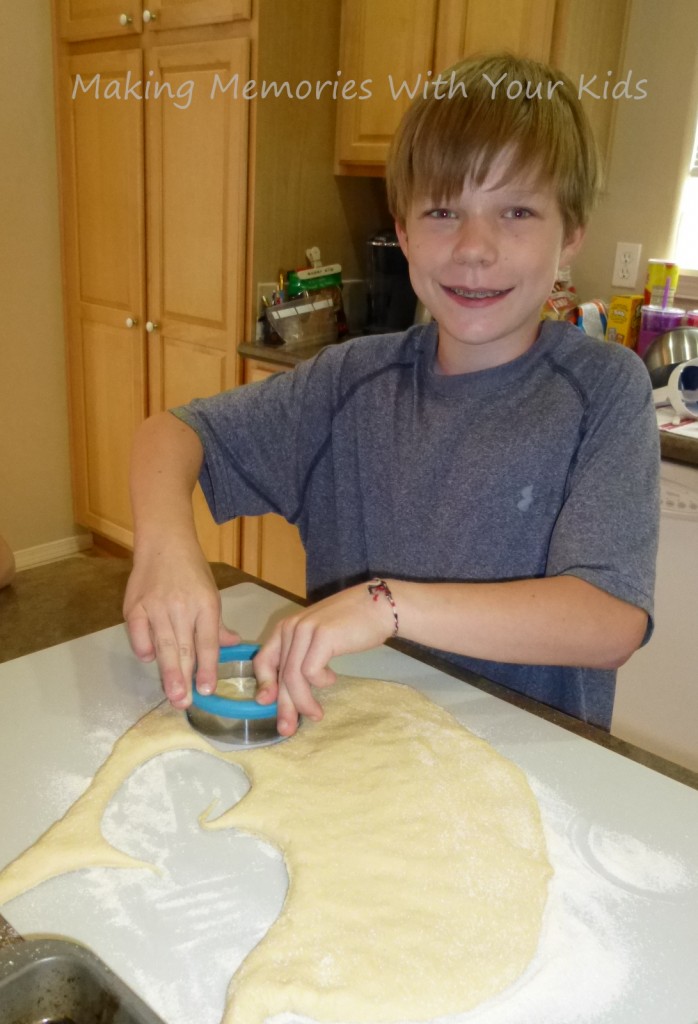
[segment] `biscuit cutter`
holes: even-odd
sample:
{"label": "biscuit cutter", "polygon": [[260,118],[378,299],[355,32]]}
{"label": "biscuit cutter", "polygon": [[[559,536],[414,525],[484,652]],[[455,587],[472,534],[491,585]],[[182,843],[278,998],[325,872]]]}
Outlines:
{"label": "biscuit cutter", "polygon": [[192,703],[186,713],[192,727],[223,748],[248,748],[268,745],[286,739],[277,732],[277,702],[267,705],[258,704],[253,698],[257,683],[254,673],[253,660],[261,645],[243,643],[220,648],[218,664],[218,683],[227,684],[226,689],[233,690],[230,697],[215,692],[209,695],[200,694],[192,685]]}

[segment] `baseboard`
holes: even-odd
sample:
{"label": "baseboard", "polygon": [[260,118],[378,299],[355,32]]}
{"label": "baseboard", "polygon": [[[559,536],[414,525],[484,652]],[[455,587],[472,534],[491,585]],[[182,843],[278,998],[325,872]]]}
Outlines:
{"label": "baseboard", "polygon": [[131,559],[134,556],[132,550],[120,544],[95,533],[92,536],[92,554],[106,557]]}
{"label": "baseboard", "polygon": [[64,538],[33,547],[14,552],[17,571],[56,561],[78,553],[92,546],[92,535],[88,533]]}

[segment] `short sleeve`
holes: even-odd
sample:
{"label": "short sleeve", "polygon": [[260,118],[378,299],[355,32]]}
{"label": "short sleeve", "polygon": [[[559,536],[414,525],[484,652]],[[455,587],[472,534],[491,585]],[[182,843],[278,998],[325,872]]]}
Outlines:
{"label": "short sleeve", "polygon": [[214,518],[219,524],[240,515],[256,515],[274,512],[295,523],[302,508],[305,480],[328,432],[331,419],[331,383],[321,357],[315,357],[291,371],[281,372],[263,381],[253,383],[172,409],[172,413],[195,430],[204,448],[204,460],[199,482]]}
{"label": "short sleeve", "polygon": [[583,579],[611,594],[646,611],[652,617],[659,520],[659,481],[660,459],[659,438],[649,378],[643,364],[629,351],[620,362],[610,385],[599,389],[602,395],[579,393],[586,405],[583,421],[582,438],[568,477],[566,497],[555,525],[550,545],[547,571],[549,575],[571,574]]}

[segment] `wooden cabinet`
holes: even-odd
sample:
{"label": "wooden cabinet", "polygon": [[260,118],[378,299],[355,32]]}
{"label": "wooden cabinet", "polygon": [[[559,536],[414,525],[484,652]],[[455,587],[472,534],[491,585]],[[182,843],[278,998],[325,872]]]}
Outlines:
{"label": "wooden cabinet", "polygon": [[[343,0],[339,66],[342,70],[345,92],[337,107],[337,140],[336,159],[340,173],[350,167],[363,168],[362,173],[379,173],[386,159],[391,137],[411,100],[406,86],[411,90],[433,65],[438,0],[410,0],[396,5],[392,0]],[[348,88],[350,82],[356,83],[353,89]]]}
{"label": "wooden cabinet", "polygon": [[[555,64],[577,83],[583,73],[587,82],[596,74],[602,83],[621,67],[628,0],[610,4],[601,0],[440,0],[406,0],[396,8],[389,0],[342,0],[340,65],[344,79],[357,82],[355,95],[338,103],[335,157],[335,167],[338,174],[383,175],[391,139],[409,102],[424,89],[433,77],[465,56],[490,51],[506,51]],[[592,121],[603,154],[607,151],[612,127],[612,103],[605,103],[582,91],[582,101]]]}
{"label": "wooden cabinet", "polygon": [[[79,90],[63,110],[63,199],[68,337],[68,360],[71,397],[75,505],[77,520],[121,544],[129,542],[131,521],[128,492],[128,461],[134,431],[146,413],[146,369],[145,334],[135,321],[145,308],[143,108],[139,103],[98,104]],[[129,50],[73,57],[68,61],[70,92],[77,77],[99,75],[104,82],[123,82],[129,74],[141,76],[141,53]]]}
{"label": "wooden cabinet", "polygon": [[[297,528],[276,514],[269,514],[258,517],[244,517],[242,524],[241,565],[243,570],[301,597],[306,597],[306,556]],[[244,383],[263,380],[279,371],[280,366],[248,358],[245,362]]]}
{"label": "wooden cabinet", "polygon": [[[58,66],[67,336],[76,521],[126,548],[133,544],[127,472],[134,430],[146,415],[237,384],[237,347],[244,334],[249,103],[235,102],[232,92],[214,85],[250,75],[250,40],[242,36],[165,46],[155,45],[86,53],[64,52]],[[238,563],[237,526],[216,527],[198,488],[195,497],[197,530],[208,559]],[[133,86],[146,81],[154,88],[148,93]]]}
{"label": "wooden cabinet", "polygon": [[191,101],[181,108],[171,101],[146,103],[147,293],[149,380],[149,408],[152,413],[171,406],[186,391],[200,396],[219,392],[236,384],[232,345],[242,338],[244,316],[247,143],[247,108],[215,88],[216,76],[226,82],[234,75],[247,76],[249,65],[249,40],[233,39],[227,41],[154,48],[146,57],[147,74],[154,83],[170,86],[174,96],[184,83],[195,82]]}
{"label": "wooden cabinet", "polygon": [[[602,89],[610,80],[614,85],[628,70],[623,62],[631,0],[619,0],[613,3],[601,0],[557,0],[553,37],[551,45],[551,63],[566,72],[578,87],[582,104],[590,121],[602,158],[608,162],[612,141],[615,112],[619,101],[601,99]],[[585,45],[580,45],[580,39],[585,39]]]}
{"label": "wooden cabinet", "polygon": [[156,31],[228,22],[251,18],[251,0],[71,0],[70,0],[58,0],[58,25],[61,38],[72,41],[139,34],[145,29]]}
{"label": "wooden cabinet", "polygon": [[468,53],[501,49],[543,59],[550,54],[555,0],[440,0],[408,0],[397,7],[388,0],[343,0],[340,63],[344,79],[355,79],[365,98],[347,98],[338,105],[336,160],[338,173],[382,174],[391,138],[412,98],[421,92],[432,77]]}
{"label": "wooden cabinet", "polygon": [[[283,91],[283,83],[328,82],[336,75],[340,28],[340,0],[317,1],[310,24],[284,0],[53,0],[66,321],[75,520],[108,540],[130,548],[132,529],[127,479],[133,432],[146,415],[236,386],[243,370],[236,346],[252,336],[258,313],[257,283],[278,281],[279,271],[300,264],[309,245],[318,244],[327,258],[341,262],[349,278],[363,277],[361,242],[383,221],[384,199],[372,182],[337,183],[333,173],[335,101],[326,87],[317,98],[300,99]],[[255,525],[246,531],[246,566],[300,594],[304,588],[303,553],[295,530],[266,518],[258,529],[254,566],[250,561]],[[238,565],[243,557],[240,524],[216,527],[198,489],[195,498],[197,528],[208,558]],[[266,82],[280,87],[259,100],[247,98],[246,85]],[[272,567],[278,551],[281,576]]]}
{"label": "wooden cabinet", "polygon": [[[215,87],[216,80],[228,82],[234,74],[249,75],[249,40],[240,38],[216,42],[155,48],[146,55],[147,74],[152,81],[169,86],[174,97],[183,83],[195,82],[191,102],[179,107],[170,102],[146,104],[147,300],[148,412],[153,413],[236,386],[236,347],[244,333],[244,313],[248,107]],[[236,562],[236,526],[216,527],[199,487],[194,498],[198,536],[209,560]]]}
{"label": "wooden cabinet", "polygon": [[465,3],[461,0],[440,0],[434,59],[434,71],[442,71],[466,55],[498,50],[511,52],[534,59],[545,60],[549,59],[555,12],[555,0],[478,0]]}

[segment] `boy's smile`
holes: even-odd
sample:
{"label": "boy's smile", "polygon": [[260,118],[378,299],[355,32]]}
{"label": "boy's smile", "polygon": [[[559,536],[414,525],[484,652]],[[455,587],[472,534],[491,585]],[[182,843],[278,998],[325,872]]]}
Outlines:
{"label": "boy's smile", "polygon": [[502,184],[508,164],[500,155],[481,187],[466,185],[460,195],[444,203],[434,204],[427,198],[413,201],[404,226],[396,224],[398,237],[409,262],[413,289],[440,326],[436,369],[445,374],[463,373],[492,367],[514,360],[531,346],[538,334],[541,308],[549,296],[559,267],[566,264],[580,247],[584,229],[576,228],[566,240],[563,221],[553,183],[541,183],[529,170]]}

